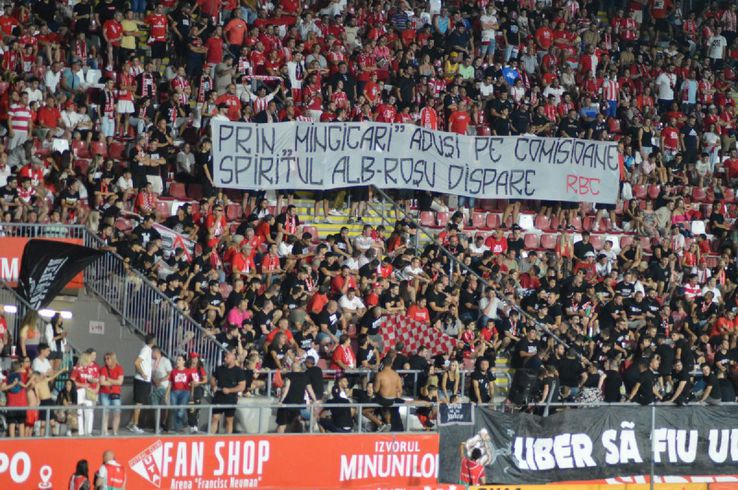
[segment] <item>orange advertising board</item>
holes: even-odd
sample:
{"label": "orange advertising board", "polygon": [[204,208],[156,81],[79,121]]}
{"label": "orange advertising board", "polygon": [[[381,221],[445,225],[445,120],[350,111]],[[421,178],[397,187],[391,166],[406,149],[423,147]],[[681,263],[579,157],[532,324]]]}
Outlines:
{"label": "orange advertising board", "polygon": [[125,467],[128,490],[169,489],[230,489],[253,488],[282,489],[358,489],[370,487],[374,489],[393,489],[436,484],[437,476],[439,443],[437,434],[333,434],[323,435],[206,436],[198,437],[137,437],[72,439],[0,440],[0,489],[68,489],[69,480],[79,459],[88,459],[91,475],[100,467],[104,450],[114,450],[116,461]]}
{"label": "orange advertising board", "polygon": [[[0,237],[0,279],[9,283],[12,287],[16,287],[20,271],[21,261],[24,248],[30,238],[18,237]],[[83,287],[83,277],[81,273],[72,279],[66,288],[77,289]],[[50,240],[82,245],[82,239],[64,238],[40,237],[46,240]]]}

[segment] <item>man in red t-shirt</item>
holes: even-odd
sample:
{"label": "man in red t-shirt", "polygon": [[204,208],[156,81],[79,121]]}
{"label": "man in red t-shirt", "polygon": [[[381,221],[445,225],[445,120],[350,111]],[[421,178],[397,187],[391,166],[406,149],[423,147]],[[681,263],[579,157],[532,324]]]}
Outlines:
{"label": "man in red t-shirt", "polygon": [[234,10],[234,16],[225,26],[223,32],[229,45],[238,48],[233,52],[237,53],[240,51],[240,47],[244,44],[245,37],[248,29],[248,26],[242,18],[241,9]]}
{"label": "man in red t-shirt", "polygon": [[[100,371],[100,394],[101,404],[105,406],[121,407],[121,391],[124,378],[124,372],[123,368],[117,361],[117,355],[113,352],[107,352],[104,357],[104,365]],[[112,432],[114,436],[118,435],[118,431],[120,423],[120,409],[113,409],[112,426]],[[108,435],[108,422],[107,424],[108,411],[104,410],[102,418],[102,435]]]}
{"label": "man in red t-shirt", "polygon": [[494,255],[498,255],[503,254],[507,252],[508,246],[507,240],[504,235],[502,229],[498,229],[494,235],[490,235],[485,241],[485,245],[491,250]]}
{"label": "man in red t-shirt", "polygon": [[661,145],[661,149],[664,156],[664,161],[668,163],[673,160],[677,152],[684,151],[684,146],[681,133],[677,128],[676,123],[676,119],[671,118],[668,125],[662,130]]}
{"label": "man in red t-shirt", "polygon": [[240,117],[241,110],[242,106],[241,101],[236,94],[236,85],[232,83],[227,87],[227,92],[219,96],[215,101],[216,105],[224,104],[228,107],[227,116],[231,121],[237,121]]}
{"label": "man in red t-shirt", "polygon": [[123,31],[122,22],[121,24],[122,16],[121,12],[115,12],[113,19],[106,20],[103,26],[103,37],[107,45],[107,64],[109,69],[119,65],[120,59],[120,49]]}
{"label": "man in red t-shirt", "polygon": [[457,134],[463,135],[467,134],[467,129],[472,119],[466,109],[466,105],[464,102],[460,102],[457,110],[453,111],[449,117],[448,126],[448,130]]}
{"label": "man in red t-shirt", "polygon": [[146,17],[144,21],[150,28],[149,38],[148,42],[151,47],[151,57],[158,72],[161,64],[161,60],[166,56],[166,47],[168,32],[168,21],[161,4],[158,4],[155,12]]}

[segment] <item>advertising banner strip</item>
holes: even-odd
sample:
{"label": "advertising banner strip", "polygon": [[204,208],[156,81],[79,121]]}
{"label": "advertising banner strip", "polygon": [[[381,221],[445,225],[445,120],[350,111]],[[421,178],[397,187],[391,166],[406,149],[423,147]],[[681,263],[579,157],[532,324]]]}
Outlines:
{"label": "advertising banner strip", "polygon": [[42,488],[67,488],[78,459],[88,459],[91,475],[100,467],[104,450],[114,450],[116,461],[126,469],[127,488],[137,490],[160,489],[212,489],[265,488],[269,489],[398,488],[433,485],[437,482],[438,436],[434,434],[394,434],[366,435],[287,435],[203,437],[87,438],[82,445],[72,439],[0,440],[0,488],[4,490]]}
{"label": "advertising banner strip", "polygon": [[485,466],[486,481],[495,483],[528,484],[614,479],[636,475],[649,475],[652,459],[656,475],[734,475],[738,461],[738,412],[732,406],[718,407],[693,406],[683,407],[657,407],[655,414],[655,429],[651,440],[652,407],[602,406],[567,410],[545,417],[523,413],[509,414],[476,407],[472,425],[465,419],[456,424],[441,424],[440,482],[459,482],[460,462],[459,448],[462,443],[468,456],[475,447],[482,451],[480,463]]}
{"label": "advertising banner strip", "polygon": [[261,124],[213,120],[212,125],[215,186],[247,190],[289,189],[298,190],[322,190],[372,185],[385,189],[425,190],[480,198],[533,199],[615,204],[619,189],[619,159],[617,143],[564,138],[544,138],[528,135],[506,137],[488,136],[469,136],[431,130],[409,124],[292,122]]}

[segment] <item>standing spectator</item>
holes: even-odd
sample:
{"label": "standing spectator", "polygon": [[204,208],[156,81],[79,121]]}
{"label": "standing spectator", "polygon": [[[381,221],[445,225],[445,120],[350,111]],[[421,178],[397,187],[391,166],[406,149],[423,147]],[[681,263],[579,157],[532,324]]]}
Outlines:
{"label": "standing spectator", "polygon": [[224,355],[224,363],[216,369],[211,378],[210,384],[213,394],[213,404],[222,406],[212,409],[213,414],[211,424],[213,433],[219,433],[221,417],[225,419],[225,431],[228,435],[233,433],[233,421],[235,413],[235,406],[237,403],[239,394],[245,391],[246,387],[246,378],[244,370],[237,364],[236,353],[232,350],[228,350]]}
{"label": "standing spectator", "polygon": [[[160,347],[152,347],[152,362],[151,381],[152,385],[151,400],[152,405],[158,406],[163,405],[168,405],[168,397],[166,396],[170,385],[170,375],[172,371],[172,366],[171,362],[161,351]],[[168,410],[161,410],[160,424],[163,431],[167,431]]]}
{"label": "standing spectator", "polygon": [[[97,402],[100,385],[99,384],[99,370],[97,366],[93,361],[93,357],[91,353],[86,352],[80,355],[78,362],[71,372],[70,379],[75,382],[77,390],[77,405],[81,407],[94,407]],[[78,408],[77,413],[79,435],[92,435],[94,416],[94,409],[90,408]]]}
{"label": "standing spectator", "polygon": [[139,434],[144,432],[138,427],[140,416],[141,406],[151,403],[152,377],[152,350],[155,344],[155,339],[153,335],[146,335],[144,344],[135,361],[135,369],[133,397],[136,407],[133,412],[132,417],[127,429],[134,433]]}
{"label": "standing spectator", "polygon": [[[124,380],[124,371],[122,366],[118,363],[116,354],[113,352],[107,352],[104,357],[104,365],[101,370],[100,375],[100,392],[101,404],[105,407],[113,407],[112,428],[112,435],[117,437],[120,424],[121,391]],[[107,409],[104,409],[102,419],[102,435],[108,435],[108,414]]]}
{"label": "standing spectator", "polygon": [[[167,385],[165,397],[169,404],[179,407],[188,405],[191,393],[193,388],[192,383],[193,379],[191,370],[186,367],[186,358],[182,355],[177,355],[175,368],[170,371],[169,378],[169,384]],[[177,432],[185,426],[185,408],[175,408],[175,414],[174,431]]]}

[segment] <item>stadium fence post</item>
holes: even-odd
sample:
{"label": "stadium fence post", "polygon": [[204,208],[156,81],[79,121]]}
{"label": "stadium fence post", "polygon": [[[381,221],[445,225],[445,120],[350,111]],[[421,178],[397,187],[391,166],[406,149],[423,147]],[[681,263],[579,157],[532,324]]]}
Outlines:
{"label": "stadium fence post", "polygon": [[651,451],[650,474],[650,490],[654,490],[655,486],[654,481],[654,475],[655,471],[654,467],[655,455],[655,440],[654,436],[655,432],[655,423],[656,405],[652,403],[651,410],[651,435],[650,433],[651,441]]}

